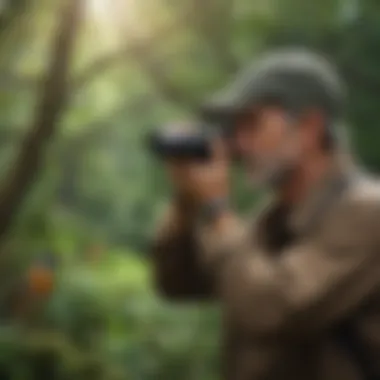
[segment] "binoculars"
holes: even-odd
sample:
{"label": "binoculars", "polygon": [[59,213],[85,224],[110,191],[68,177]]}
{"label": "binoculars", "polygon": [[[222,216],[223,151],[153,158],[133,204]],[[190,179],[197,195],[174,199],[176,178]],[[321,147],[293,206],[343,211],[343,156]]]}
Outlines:
{"label": "binoculars", "polygon": [[182,131],[160,131],[154,132],[148,136],[148,148],[152,154],[158,158],[164,159],[207,161],[212,156],[212,144],[213,138],[211,133],[208,133],[203,129],[198,130],[186,132]]}
{"label": "binoculars", "polygon": [[194,129],[178,131],[172,128],[156,131],[148,136],[148,148],[153,155],[160,159],[192,160],[199,161],[207,161],[212,155],[213,141],[218,137],[227,140],[232,130],[231,128],[232,120],[226,117],[222,120],[216,116],[204,113],[203,121],[197,125],[193,125]]}

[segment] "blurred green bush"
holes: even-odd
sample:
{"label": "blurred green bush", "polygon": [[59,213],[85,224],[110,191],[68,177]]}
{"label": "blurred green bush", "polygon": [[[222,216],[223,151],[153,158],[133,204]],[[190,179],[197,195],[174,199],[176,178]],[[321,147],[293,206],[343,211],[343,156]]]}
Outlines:
{"label": "blurred green bush", "polygon": [[212,306],[181,306],[169,304],[157,297],[150,283],[149,268],[146,262],[134,255],[121,252],[109,252],[107,256],[90,264],[86,262],[66,265],[61,272],[55,293],[44,311],[39,317],[41,323],[30,327],[13,326],[4,328],[0,336],[0,367],[11,372],[10,379],[38,379],[45,373],[50,378],[80,380],[89,378],[106,380],[143,379],[205,379],[210,380],[216,378],[217,358],[218,317],[216,308]]}

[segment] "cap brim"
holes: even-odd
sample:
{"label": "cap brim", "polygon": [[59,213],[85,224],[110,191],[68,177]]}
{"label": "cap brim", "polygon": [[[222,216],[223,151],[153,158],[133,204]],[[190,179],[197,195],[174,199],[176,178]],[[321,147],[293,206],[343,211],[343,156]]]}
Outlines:
{"label": "cap brim", "polygon": [[208,101],[204,102],[200,107],[200,113],[203,118],[208,121],[217,121],[221,119],[233,117],[237,116],[247,111],[248,105],[244,100],[239,94],[229,93],[224,92],[217,94]]}

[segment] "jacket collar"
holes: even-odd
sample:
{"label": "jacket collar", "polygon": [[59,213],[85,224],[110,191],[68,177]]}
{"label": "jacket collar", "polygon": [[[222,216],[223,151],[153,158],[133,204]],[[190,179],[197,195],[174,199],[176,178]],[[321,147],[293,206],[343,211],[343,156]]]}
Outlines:
{"label": "jacket collar", "polygon": [[[348,155],[339,152],[334,156],[330,166],[324,174],[310,189],[303,200],[289,210],[288,221],[290,229],[294,233],[299,236],[314,228],[319,221],[324,217],[336,200],[340,198],[342,194],[350,184],[357,170]],[[266,230],[268,218],[281,214],[284,208],[273,194],[265,198],[265,200],[259,210],[257,219],[259,235],[265,236],[266,234],[271,232]]]}
{"label": "jacket collar", "polygon": [[341,153],[337,153],[334,157],[331,165],[321,178],[314,184],[301,202],[292,208],[290,215],[290,227],[295,233],[299,234],[307,231],[313,228],[329,210],[336,201],[348,187],[357,171],[349,157]]}

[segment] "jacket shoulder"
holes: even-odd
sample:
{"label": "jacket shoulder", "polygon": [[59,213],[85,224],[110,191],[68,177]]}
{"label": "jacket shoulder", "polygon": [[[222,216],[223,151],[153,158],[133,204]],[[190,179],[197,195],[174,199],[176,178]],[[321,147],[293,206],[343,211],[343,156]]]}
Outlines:
{"label": "jacket shoulder", "polygon": [[360,175],[356,180],[354,179],[349,191],[348,190],[346,205],[371,212],[371,210],[376,211],[380,206],[380,179],[373,176],[367,175]]}
{"label": "jacket shoulder", "polygon": [[373,240],[380,239],[380,180],[374,177],[366,175],[362,175],[353,181],[344,197],[331,209],[329,218],[323,229],[324,235],[335,241],[346,241],[350,240],[363,241],[363,240],[368,242]]}

